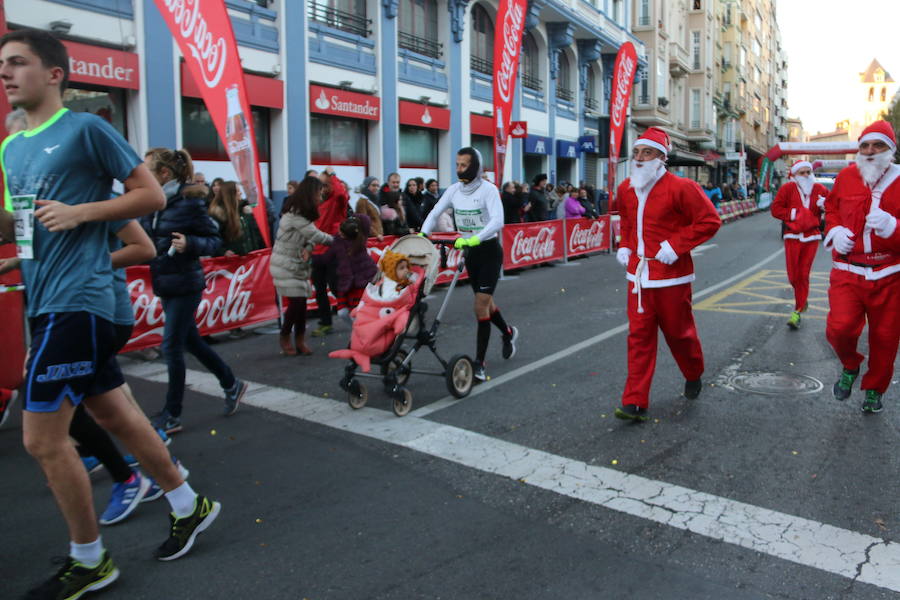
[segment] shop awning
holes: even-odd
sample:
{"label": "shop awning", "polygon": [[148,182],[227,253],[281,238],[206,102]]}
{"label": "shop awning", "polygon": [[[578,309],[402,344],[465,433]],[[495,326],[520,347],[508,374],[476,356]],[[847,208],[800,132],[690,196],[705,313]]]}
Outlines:
{"label": "shop awning", "polygon": [[667,162],[668,165],[673,166],[701,166],[706,165],[706,160],[703,155],[679,149],[670,152]]}

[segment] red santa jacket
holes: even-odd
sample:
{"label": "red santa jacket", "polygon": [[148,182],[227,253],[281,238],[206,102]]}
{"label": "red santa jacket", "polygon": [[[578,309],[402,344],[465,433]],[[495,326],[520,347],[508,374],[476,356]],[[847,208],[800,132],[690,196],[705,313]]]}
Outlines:
{"label": "red santa jacket", "polygon": [[808,198],[804,198],[798,184],[793,180],[781,186],[771,206],[771,213],[773,217],[782,221],[785,226],[784,239],[797,239],[802,242],[810,242],[822,239],[819,227],[822,212],[819,208],[817,202],[820,197],[827,198],[829,192],[825,186],[818,184],[814,184]]}
{"label": "red santa jacket", "polygon": [[855,246],[848,255],[840,255],[833,250],[833,268],[854,273],[868,280],[876,280],[900,272],[900,225],[896,228],[892,236],[886,239],[865,228],[866,216],[873,207],[879,207],[897,218],[900,214],[900,165],[893,164],[874,189],[870,189],[861,176],[856,165],[852,164],[840,171],[826,202],[826,234],[835,226],[845,226],[854,234]]}
{"label": "red santa jacket", "polygon": [[641,286],[645,288],[673,286],[693,281],[695,277],[690,250],[711,238],[721,226],[721,219],[712,203],[697,183],[666,172],[652,187],[645,200],[640,199],[635,189],[630,186],[630,179],[626,179],[617,190],[620,207],[621,246],[632,250],[627,270],[627,280],[634,281],[640,257],[654,258],[659,251],[663,241],[667,241],[679,258],[670,266],[654,260],[648,261],[642,272]]}

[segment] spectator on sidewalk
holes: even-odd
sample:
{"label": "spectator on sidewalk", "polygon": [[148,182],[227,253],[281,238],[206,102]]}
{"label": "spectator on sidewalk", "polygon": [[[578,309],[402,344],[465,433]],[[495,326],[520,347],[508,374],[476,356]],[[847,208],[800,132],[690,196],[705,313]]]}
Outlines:
{"label": "spectator on sidewalk", "polygon": [[210,204],[209,211],[210,215],[218,225],[222,243],[217,255],[231,256],[236,255],[244,255],[264,247],[261,234],[251,209],[249,213],[245,211],[250,205],[240,206],[239,195],[236,182],[228,181],[221,184],[218,192]]}
{"label": "spectator on sidewalk", "polygon": [[538,222],[547,220],[548,216],[548,200],[544,188],[547,182],[547,175],[542,173],[534,177],[532,186],[528,196],[528,203],[530,206],[528,210],[528,221],[533,222]]}
{"label": "spectator on sidewalk", "polygon": [[413,178],[407,181],[402,197],[403,207],[406,219],[406,225],[408,229],[408,233],[415,233],[420,229],[424,220],[426,214],[423,210],[424,206],[424,201],[419,189],[417,180]]}
{"label": "spectator on sidewalk", "polygon": [[549,183],[544,188],[547,196],[548,206],[548,218],[552,220],[557,218],[559,207],[565,204],[565,197],[560,195],[559,191],[556,186]]}
{"label": "spectator on sidewalk", "polygon": [[425,190],[423,194],[424,206],[424,212],[423,214],[427,216],[436,204],[440,197],[439,185],[437,179],[429,179],[425,184]]}
{"label": "spectator on sidewalk", "polygon": [[369,236],[369,220],[365,214],[354,214],[342,223],[338,235],[334,237],[326,256],[329,261],[334,261],[336,268],[336,278],[334,291],[336,298],[337,315],[350,321],[350,313],[359,303],[366,286],[376,274],[376,266],[367,249],[366,241]]}
{"label": "spectator on sidewalk", "polygon": [[[325,198],[318,208],[319,216],[315,223],[319,230],[332,236],[336,235],[349,210],[349,196],[344,182],[336,175],[333,167],[326,167],[318,176],[322,186],[321,197]],[[323,336],[332,331],[332,314],[330,301],[328,295],[328,287],[332,285],[335,276],[334,265],[322,258],[327,249],[323,244],[319,243],[314,248],[312,254],[312,281],[315,288],[319,325],[311,334],[315,337]]]}
{"label": "spectator on sidewalk", "polygon": [[516,184],[513,182],[506,182],[503,186],[501,196],[501,201],[503,205],[504,215],[504,224],[521,222],[521,215],[522,203],[520,198],[516,192]]}
{"label": "spectator on sidewalk", "polygon": [[586,209],[576,196],[570,195],[566,198],[564,205],[565,211],[565,219],[574,219],[583,217],[585,215]]}
{"label": "spectator on sidewalk", "polygon": [[378,193],[379,183],[376,177],[369,176],[364,179],[360,189],[361,197],[358,199],[354,208],[354,212],[368,216],[370,223],[369,235],[378,239],[379,241],[383,239],[384,233],[378,201]]}
{"label": "spectator on sidewalk", "polygon": [[578,202],[580,203],[585,210],[583,217],[593,219],[598,217],[600,215],[596,212],[596,208],[595,204],[589,195],[587,188],[583,187],[579,187],[576,192]]}

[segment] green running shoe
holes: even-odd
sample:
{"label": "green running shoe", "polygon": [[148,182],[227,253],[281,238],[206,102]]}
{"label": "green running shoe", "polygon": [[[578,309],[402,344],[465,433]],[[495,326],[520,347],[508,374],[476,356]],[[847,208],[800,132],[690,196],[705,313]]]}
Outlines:
{"label": "green running shoe", "polygon": [[65,562],[56,574],[41,585],[29,591],[25,596],[25,600],[76,600],[86,593],[102,589],[113,583],[119,577],[119,571],[111,559],[108,552],[104,550],[100,563],[92,569],[70,557],[66,557]]}
{"label": "green running shoe", "polygon": [[865,390],[865,399],[860,409],[865,413],[870,413],[872,414],[881,412],[884,409],[881,401],[882,394],[881,394],[874,390]]}
{"label": "green running shoe", "polygon": [[801,313],[798,311],[793,311],[786,325],[793,330],[798,330],[800,325],[801,319]]}
{"label": "green running shoe", "polygon": [[639,422],[644,422],[650,419],[647,413],[647,409],[633,404],[627,404],[615,409],[614,416],[619,419],[628,420]]}
{"label": "green running shoe", "polygon": [[311,332],[311,336],[316,337],[323,337],[326,335],[331,333],[333,329],[332,325],[321,324],[315,329]]}
{"label": "green running shoe", "polygon": [[854,371],[850,371],[844,368],[839,379],[833,386],[833,394],[834,398],[840,401],[846,400],[850,395],[853,384],[859,373],[859,370]]}
{"label": "green running shoe", "polygon": [[177,518],[170,513],[171,529],[170,536],[156,551],[156,558],[162,561],[168,561],[176,559],[186,554],[191,549],[198,534],[208,528],[219,515],[221,508],[220,503],[211,500],[199,494],[195,500],[195,507],[193,513],[187,517]]}

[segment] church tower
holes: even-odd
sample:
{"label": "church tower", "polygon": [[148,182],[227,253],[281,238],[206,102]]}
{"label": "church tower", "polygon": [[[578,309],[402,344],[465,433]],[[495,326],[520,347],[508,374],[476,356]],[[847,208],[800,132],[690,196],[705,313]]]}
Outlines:
{"label": "church tower", "polygon": [[862,121],[863,127],[880,118],[887,110],[892,99],[898,88],[898,84],[880,64],[877,59],[873,59],[867,69],[860,74],[860,98],[864,101],[860,104],[864,107],[864,117]]}

